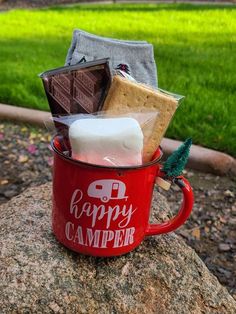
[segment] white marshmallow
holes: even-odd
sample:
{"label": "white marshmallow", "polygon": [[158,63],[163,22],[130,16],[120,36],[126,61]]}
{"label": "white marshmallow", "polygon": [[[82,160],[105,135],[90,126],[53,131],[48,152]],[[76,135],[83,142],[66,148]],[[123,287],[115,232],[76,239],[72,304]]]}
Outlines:
{"label": "white marshmallow", "polygon": [[89,163],[108,166],[123,166],[142,165],[143,134],[139,124],[134,118],[95,118],[93,119],[79,119],[72,123],[69,129],[69,137],[72,149],[72,158]]}

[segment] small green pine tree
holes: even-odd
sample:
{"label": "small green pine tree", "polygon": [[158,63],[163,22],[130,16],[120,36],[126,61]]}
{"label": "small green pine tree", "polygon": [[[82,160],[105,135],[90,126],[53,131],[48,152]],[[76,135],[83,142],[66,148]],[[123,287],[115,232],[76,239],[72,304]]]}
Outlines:
{"label": "small green pine tree", "polygon": [[164,164],[164,166],[162,170],[166,175],[166,177],[174,177],[179,176],[182,172],[187,162],[189,155],[190,149],[192,142],[192,138],[187,138],[184,143],[178,147],[178,149],[173,152],[168,158]]}

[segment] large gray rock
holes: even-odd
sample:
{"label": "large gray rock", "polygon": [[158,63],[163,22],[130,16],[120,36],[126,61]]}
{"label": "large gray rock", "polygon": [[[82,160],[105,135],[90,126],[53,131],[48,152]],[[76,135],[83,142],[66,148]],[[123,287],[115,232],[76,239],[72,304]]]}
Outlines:
{"label": "large gray rock", "polygon": [[[236,303],[226,290],[209,271],[194,251],[190,248],[175,234],[147,238],[138,249],[122,257],[105,259],[84,256],[71,252],[57,242],[52,234],[50,225],[51,185],[47,184],[42,186],[29,189],[0,208],[0,241],[1,253],[0,276],[0,313],[123,313],[150,313],[166,314],[179,313],[184,314],[211,313],[236,313]],[[164,216],[168,209],[165,199],[156,192],[154,203],[154,215],[159,218]],[[158,215],[156,208],[161,209]]]}

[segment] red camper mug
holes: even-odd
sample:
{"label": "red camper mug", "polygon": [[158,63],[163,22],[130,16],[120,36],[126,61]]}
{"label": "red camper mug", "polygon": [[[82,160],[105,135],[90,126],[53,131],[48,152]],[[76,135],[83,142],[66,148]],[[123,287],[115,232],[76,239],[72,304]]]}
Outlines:
{"label": "red camper mug", "polygon": [[183,194],[183,202],[178,214],[170,220],[159,224],[150,224],[149,219],[153,190],[156,178],[163,176],[159,162],[162,155],[162,150],[158,149],[152,161],[144,165],[132,167],[108,167],[89,164],[72,159],[64,154],[59,137],[55,136],[51,143],[54,154],[52,228],[57,239],[64,245],[72,250],[83,254],[97,256],[115,256],[125,254],[138,246],[146,236],[156,235],[173,231],[183,224],[190,215],[193,205],[193,193],[189,182],[182,176],[178,178],[177,183]]}

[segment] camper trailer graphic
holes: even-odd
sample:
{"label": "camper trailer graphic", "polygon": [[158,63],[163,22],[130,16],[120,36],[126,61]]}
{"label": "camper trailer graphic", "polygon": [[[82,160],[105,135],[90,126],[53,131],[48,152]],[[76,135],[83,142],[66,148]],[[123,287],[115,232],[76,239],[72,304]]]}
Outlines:
{"label": "camper trailer graphic", "polygon": [[87,193],[88,193],[88,196],[96,198],[100,198],[101,201],[105,203],[112,199],[123,199],[127,200],[128,196],[125,196],[126,188],[125,184],[121,181],[117,180],[106,179],[104,180],[97,180],[93,182],[89,185]]}

